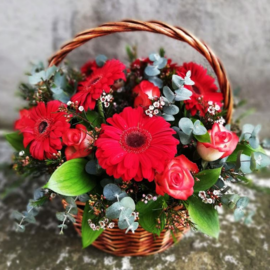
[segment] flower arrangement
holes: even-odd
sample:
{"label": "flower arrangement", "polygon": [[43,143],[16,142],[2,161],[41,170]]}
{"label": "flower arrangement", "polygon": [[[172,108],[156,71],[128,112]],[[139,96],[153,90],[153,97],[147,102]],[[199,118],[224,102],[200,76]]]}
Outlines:
{"label": "flower arrangement", "polygon": [[135,233],[139,226],[155,235],[159,235],[165,230],[171,232],[172,236],[191,228],[196,229],[210,236],[218,238],[219,232],[218,207],[227,206],[234,210],[234,216],[237,221],[250,219],[250,215],[245,209],[250,198],[231,192],[231,185],[248,181],[245,175],[270,165],[270,159],[261,146],[258,137],[261,126],[244,125],[242,131],[236,123],[226,124],[223,94],[219,90],[212,75],[202,66],[192,62],[180,65],[165,56],[164,50],[151,54],[146,58],[137,58],[135,50],[128,48],[129,66],[116,59],[108,59],[103,54],[88,62],[78,71],[66,65],[61,68],[53,66],[46,69],[40,64],[34,67],[29,77],[29,83],[20,85],[21,95],[27,102],[27,106],[20,111],[20,119],[15,122],[15,132],[6,135],[6,139],[14,147],[13,168],[17,173],[27,177],[44,175],[48,175],[48,182],[34,193],[34,198],[30,200],[26,211],[22,213],[15,211],[16,230],[24,232],[26,223],[34,223],[40,206],[57,196],[63,199],[66,211],[55,213],[60,222],[59,229],[62,234],[68,222],[77,223],[78,205],[83,205],[82,238],[84,248],[93,243],[104,231],[117,227],[127,233]]}

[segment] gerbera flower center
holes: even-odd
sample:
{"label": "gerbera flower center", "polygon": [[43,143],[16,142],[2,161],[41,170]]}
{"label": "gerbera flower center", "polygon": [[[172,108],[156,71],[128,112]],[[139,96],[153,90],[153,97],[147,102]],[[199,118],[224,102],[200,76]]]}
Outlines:
{"label": "gerbera flower center", "polygon": [[38,128],[38,132],[41,134],[45,132],[48,126],[48,123],[46,121],[42,121],[39,125]]}
{"label": "gerbera flower center", "polygon": [[92,79],[89,83],[91,85],[92,85],[98,82],[101,78],[100,76],[98,77],[96,77]]}
{"label": "gerbera flower center", "polygon": [[199,88],[199,86],[198,88],[195,84],[194,86],[193,84],[192,89],[196,94],[201,94],[201,92]]}
{"label": "gerbera flower center", "polygon": [[124,150],[128,152],[139,153],[143,152],[149,148],[152,138],[151,134],[147,131],[147,130],[135,127],[131,127],[123,132],[120,139],[120,143]]}

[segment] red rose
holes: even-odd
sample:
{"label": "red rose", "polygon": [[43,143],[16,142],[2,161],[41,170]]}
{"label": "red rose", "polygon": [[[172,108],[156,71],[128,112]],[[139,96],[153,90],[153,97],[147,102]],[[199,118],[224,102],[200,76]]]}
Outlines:
{"label": "red rose", "polygon": [[81,157],[85,157],[89,155],[91,153],[94,140],[87,132],[87,130],[85,126],[81,124],[77,124],[75,128],[76,129],[70,129],[64,133],[63,138],[62,136],[63,142],[67,147],[65,151],[66,159],[68,160],[77,158]]}
{"label": "red rose", "polygon": [[203,159],[207,161],[212,161],[229,156],[235,149],[239,140],[238,136],[234,133],[230,131],[229,131],[223,126],[216,123],[215,123],[212,128],[212,129],[208,131],[209,135],[210,135],[211,141],[210,143],[204,143],[198,142],[197,145],[197,150],[199,154],[202,158]]}
{"label": "red rose", "polygon": [[166,167],[162,174],[155,174],[156,192],[157,194],[162,195],[167,194],[176,199],[187,200],[187,198],[193,194],[194,179],[191,173],[198,173],[199,170],[196,164],[192,162],[183,155],[180,155],[169,162]]}
{"label": "red rose", "polygon": [[158,87],[157,87],[152,83],[146,80],[143,81],[133,89],[133,94],[134,92],[137,96],[134,101],[134,106],[135,108],[139,106],[146,107],[152,105],[152,100],[156,100],[155,99],[160,97],[160,91]]}

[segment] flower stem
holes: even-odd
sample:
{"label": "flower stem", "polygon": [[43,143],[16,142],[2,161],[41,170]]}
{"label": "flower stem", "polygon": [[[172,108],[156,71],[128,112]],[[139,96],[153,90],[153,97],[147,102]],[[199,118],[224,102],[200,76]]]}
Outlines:
{"label": "flower stem", "polygon": [[105,119],[103,107],[101,100],[99,99],[97,102],[98,107],[98,111],[100,115],[102,118],[103,123],[107,122],[105,120]]}

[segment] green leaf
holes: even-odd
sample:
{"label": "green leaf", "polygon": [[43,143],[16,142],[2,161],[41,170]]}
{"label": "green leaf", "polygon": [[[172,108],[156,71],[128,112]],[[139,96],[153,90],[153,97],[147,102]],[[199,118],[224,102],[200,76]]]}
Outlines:
{"label": "green leaf", "polygon": [[[164,229],[166,221],[166,217],[164,212],[163,209],[164,208],[166,204],[166,199],[168,198],[168,194],[164,196],[159,196],[157,200],[155,201],[149,201],[146,205],[144,202],[140,201],[136,204],[136,209],[139,213],[139,224],[147,231],[155,234],[160,235],[161,231]],[[160,228],[156,228],[158,217],[160,220]]]}
{"label": "green leaf", "polygon": [[18,151],[25,150],[25,148],[23,144],[23,135],[21,133],[17,132],[13,132],[13,133],[6,134],[5,137],[6,139],[15,150]]}
{"label": "green leaf", "polygon": [[211,169],[204,170],[195,175],[195,177],[200,179],[200,181],[196,181],[194,186],[194,190],[195,192],[204,191],[208,189],[214,185],[218,180],[219,176],[220,176],[222,167],[219,168]]}
{"label": "green leaf", "polygon": [[201,142],[205,142],[210,143],[211,141],[211,140],[210,136],[208,132],[207,132],[203,135],[197,135],[193,134],[197,141]]}
{"label": "green leaf", "polygon": [[85,166],[88,160],[82,159],[73,159],[66,162],[57,169],[52,175],[48,183],[42,188],[48,188],[59,194],[67,196],[76,196],[84,194],[90,191],[96,186],[96,182],[94,177],[87,174],[85,170]]}
{"label": "green leaf", "polygon": [[97,231],[93,231],[90,227],[88,223],[88,220],[91,219],[91,220],[95,218],[95,216],[93,213],[89,212],[90,209],[89,204],[86,204],[84,210],[82,224],[82,242],[83,248],[85,248],[92,244],[98,237],[103,231],[103,229],[101,229]]}
{"label": "green leaf", "polygon": [[212,205],[207,204],[203,203],[200,199],[194,196],[192,196],[188,198],[188,206],[187,206],[190,217],[192,222],[195,223],[196,228],[200,231],[208,235],[213,237],[218,238],[219,234],[219,229],[220,231],[219,224],[218,214],[217,212]]}
{"label": "green leaf", "polygon": [[102,118],[99,113],[98,113],[94,111],[88,111],[86,114],[87,119],[90,123],[91,122],[92,125],[96,127],[100,127],[102,122],[103,122]]}
{"label": "green leaf", "polygon": [[242,151],[242,154],[244,154],[248,156],[251,156],[253,152],[258,152],[262,153],[266,154],[265,153],[264,149],[260,146],[256,149],[253,149],[250,145],[241,143],[239,143],[233,153],[228,157],[227,162],[237,161],[237,156],[239,151]]}

